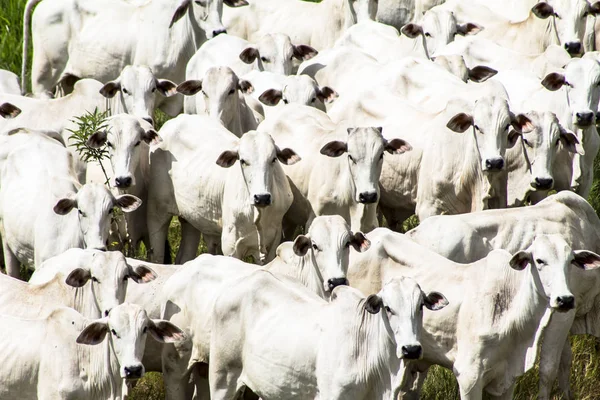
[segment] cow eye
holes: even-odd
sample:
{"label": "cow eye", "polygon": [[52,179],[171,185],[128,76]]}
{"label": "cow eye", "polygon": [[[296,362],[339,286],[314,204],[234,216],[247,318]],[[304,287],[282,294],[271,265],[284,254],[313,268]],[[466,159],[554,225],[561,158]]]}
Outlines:
{"label": "cow eye", "polygon": [[129,94],[129,91],[127,89],[123,88],[122,91],[124,94]]}
{"label": "cow eye", "polygon": [[201,92],[204,96],[208,97],[205,91],[203,89]]}
{"label": "cow eye", "polygon": [[389,306],[386,306],[384,307],[386,312],[391,313],[391,308],[390,310]]}
{"label": "cow eye", "polygon": [[118,336],[115,330],[113,329],[111,329],[111,333],[115,336]]}
{"label": "cow eye", "polygon": [[350,242],[346,242],[345,244],[345,248],[349,248],[351,244]]}
{"label": "cow eye", "polygon": [[384,156],[384,153],[382,152],[379,157],[379,160],[382,160]]}
{"label": "cow eye", "polygon": [[349,154],[348,153],[348,157],[351,162],[355,163],[355,161],[351,155]]}
{"label": "cow eye", "polygon": [[240,160],[240,164],[243,166],[247,165],[247,162],[245,160],[241,159]]}
{"label": "cow eye", "polygon": [[431,34],[428,32],[427,31],[424,35],[427,37],[431,37]]}
{"label": "cow eye", "polygon": [[545,263],[544,261],[538,258],[538,259],[535,260],[537,264],[544,265]]}
{"label": "cow eye", "polygon": [[531,148],[533,147],[530,142],[526,139],[523,139],[524,144],[529,147]]}
{"label": "cow eye", "polygon": [[277,157],[275,157],[272,159],[272,163],[274,163],[278,160]]}
{"label": "cow eye", "polygon": [[474,125],[475,130],[480,131],[481,133],[480,127],[479,129],[478,125]]}
{"label": "cow eye", "polygon": [[316,98],[312,98],[311,101],[311,103],[314,103],[316,100]]}
{"label": "cow eye", "polygon": [[260,58],[262,62],[268,63],[269,61],[266,57],[262,57]]}
{"label": "cow eye", "polygon": [[99,283],[99,280],[95,277],[93,277],[91,278],[93,282]]}
{"label": "cow eye", "polygon": [[145,334],[147,331],[147,326],[143,328],[143,333]]}
{"label": "cow eye", "polygon": [[505,128],[505,129],[507,132],[510,128],[510,124],[508,124]]}
{"label": "cow eye", "polygon": [[140,146],[141,140],[138,140],[134,145],[134,147],[137,147],[139,144]]}
{"label": "cow eye", "polygon": [[130,278],[128,275],[125,275],[123,279],[124,283],[125,282]]}
{"label": "cow eye", "polygon": [[115,211],[114,210],[112,207],[111,209],[109,209],[108,213],[111,214]]}
{"label": "cow eye", "polygon": [[108,142],[106,143],[109,148],[113,148],[113,144],[110,142]]}
{"label": "cow eye", "polygon": [[286,99],[282,99],[284,103],[284,104],[288,104],[290,102]]}
{"label": "cow eye", "polygon": [[314,243],[313,242],[312,247],[315,251],[318,251],[319,250],[318,246]]}
{"label": "cow eye", "polygon": [[230,95],[234,94],[235,90],[233,89],[232,88],[229,92],[229,96]]}
{"label": "cow eye", "polygon": [[82,217],[86,217],[86,215],[82,210],[78,210],[79,215]]}

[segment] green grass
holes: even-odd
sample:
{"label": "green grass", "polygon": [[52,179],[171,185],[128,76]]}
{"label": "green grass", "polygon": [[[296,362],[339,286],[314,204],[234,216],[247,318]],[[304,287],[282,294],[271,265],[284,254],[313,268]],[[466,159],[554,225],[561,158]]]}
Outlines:
{"label": "green grass", "polygon": [[[595,338],[579,336],[571,339],[574,354],[571,380],[575,398],[583,400],[591,400],[600,398],[600,358]],[[22,14],[26,0],[0,0],[0,69],[7,69],[20,75],[22,44]],[[430,400],[445,400],[458,399],[458,390],[456,381],[451,371],[438,367],[433,367],[425,383],[422,399]],[[164,387],[161,374],[157,373],[148,373],[144,378],[140,380],[129,398],[131,400],[145,400],[164,399]],[[537,398],[538,367],[519,379],[515,393],[515,398],[520,400]],[[171,244],[171,255],[174,260],[180,239],[179,222],[174,218],[169,233],[169,240]],[[597,212],[600,208],[600,180],[595,179],[589,201]],[[169,117],[159,112],[155,117],[158,130]],[[409,229],[416,225],[417,221],[413,218],[404,224],[403,229]],[[595,176],[599,178],[600,166],[598,158],[595,165]],[[553,392],[553,398],[560,398],[556,385]],[[205,248],[202,242],[197,253],[205,252]],[[29,49],[29,60],[31,60],[31,49]]]}

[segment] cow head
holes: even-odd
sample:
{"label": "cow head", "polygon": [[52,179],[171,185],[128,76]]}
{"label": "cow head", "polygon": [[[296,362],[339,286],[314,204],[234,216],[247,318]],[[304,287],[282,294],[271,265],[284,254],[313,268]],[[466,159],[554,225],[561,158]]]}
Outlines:
{"label": "cow head", "polygon": [[134,304],[125,303],[112,309],[107,317],[90,322],[82,331],[76,339],[77,343],[85,345],[97,345],[103,342],[107,336],[116,355],[120,370],[120,376],[124,379],[137,379],[142,378],[145,372],[142,360],[146,343],[147,333],[160,343],[169,343],[176,342],[186,339],[183,331],[168,321],[151,319],[147,316],[146,311],[139,306]]}
{"label": "cow head", "polygon": [[271,106],[275,106],[281,101],[286,104],[300,104],[314,107],[322,111],[326,111],[324,103],[331,103],[339,96],[337,92],[327,86],[319,87],[314,79],[306,75],[294,75],[285,77],[285,83],[282,90],[272,89],[267,90],[260,95],[259,100],[264,104]]}
{"label": "cow head", "polygon": [[348,141],[333,141],[326,144],[321,148],[320,153],[330,157],[337,157],[347,154],[348,164],[355,190],[354,200],[359,203],[368,204],[377,202],[379,194],[379,179],[382,169],[384,152],[386,151],[391,154],[401,154],[413,148],[406,141],[397,138],[389,141],[382,136],[382,127],[372,128],[348,128]]}
{"label": "cow head", "polygon": [[420,342],[420,332],[422,328],[423,306],[433,311],[443,309],[448,303],[447,299],[441,294],[437,292],[424,293],[419,286],[413,279],[406,277],[394,277],[384,285],[379,293],[368,296],[363,303],[366,311],[372,314],[377,314],[381,312],[387,329],[392,332],[396,347],[396,356],[401,359],[422,359],[422,350]]}
{"label": "cow head", "polygon": [[146,66],[126,66],[122,71],[118,78],[105,84],[100,91],[103,96],[109,98],[113,98],[118,92],[120,96],[119,108],[112,110],[115,113],[123,112],[138,117],[147,121],[148,123],[153,124],[153,120],[152,116],[155,108],[155,98],[156,94],[168,97],[176,94],[176,85],[172,82],[168,80],[160,79],[155,78],[150,68]]}
{"label": "cow head", "polygon": [[284,34],[277,33],[264,35],[255,45],[251,45],[245,49],[240,53],[239,58],[247,64],[251,64],[256,61],[259,71],[267,71],[284,75],[291,75],[293,67],[293,59],[302,60],[308,60],[315,56],[318,52],[312,47],[305,45],[293,45],[289,37]]}
{"label": "cow head", "polygon": [[288,148],[280,149],[276,146],[271,136],[265,132],[251,131],[244,134],[239,141],[237,150],[228,150],[223,152],[216,161],[219,166],[229,168],[238,160],[251,203],[257,207],[266,207],[272,204],[273,200],[272,193],[276,175],[282,176],[283,172],[279,164],[292,165],[300,161],[300,157],[292,150]]}
{"label": "cow head", "polygon": [[227,33],[222,21],[223,4],[232,7],[238,7],[248,5],[247,0],[179,0],[177,8],[172,17],[170,24],[170,29],[178,21],[189,13],[192,20],[204,31],[207,38],[210,39],[222,33]]}
{"label": "cow head", "polygon": [[104,185],[98,184],[84,184],[76,194],[59,200],[53,208],[55,213],[61,215],[68,215],[73,209],[77,209],[77,215],[81,240],[85,248],[90,249],[106,250],[110,224],[114,207],[119,207],[125,212],[130,212],[136,210],[141,204],[141,200],[134,196],[126,194],[115,197]]}

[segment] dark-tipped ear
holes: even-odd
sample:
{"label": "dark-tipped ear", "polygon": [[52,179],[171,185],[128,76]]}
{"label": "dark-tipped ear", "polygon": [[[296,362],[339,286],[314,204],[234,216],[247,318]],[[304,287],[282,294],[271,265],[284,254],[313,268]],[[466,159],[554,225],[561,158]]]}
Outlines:
{"label": "dark-tipped ear", "polygon": [[64,198],[59,200],[53,209],[56,214],[60,215],[64,215],[68,214],[71,210],[77,206],[77,201],[73,198]]}
{"label": "dark-tipped ear", "polygon": [[412,150],[412,146],[407,142],[402,139],[396,138],[389,141],[385,140],[385,145],[384,149],[391,154],[401,154],[408,151]]}
{"label": "dark-tipped ear", "polygon": [[561,127],[560,130],[559,139],[567,150],[572,153],[576,153],[581,155],[585,155],[585,151],[579,140],[574,133],[565,129]]}
{"label": "dark-tipped ear", "polygon": [[245,6],[249,4],[246,0],[223,0],[223,3],[228,6],[231,7],[238,7]]}
{"label": "dark-tipped ear", "polygon": [[325,103],[330,103],[334,101],[335,99],[339,97],[339,94],[334,90],[327,86],[323,86],[318,90],[317,95],[320,100]]}
{"label": "dark-tipped ear", "polygon": [[180,341],[185,339],[185,335],[183,331],[179,328],[170,322],[163,320],[151,320],[148,329],[155,340],[162,343],[171,343]]}
{"label": "dark-tipped ear", "polygon": [[464,113],[459,113],[452,118],[447,124],[447,128],[455,132],[460,133],[465,132],[468,128],[472,126],[474,122],[472,116]]}
{"label": "dark-tipped ear", "polygon": [[408,23],[401,28],[400,32],[406,36],[412,39],[413,39],[423,34],[423,31],[421,26],[414,23]]}
{"label": "dark-tipped ear", "polygon": [[111,81],[107,83],[101,88],[99,93],[103,96],[107,98],[111,98],[115,96],[117,92],[121,90],[120,82],[116,81]]}
{"label": "dark-tipped ear", "polygon": [[575,250],[574,253],[574,260],[573,262],[576,266],[585,270],[591,270],[596,269],[600,267],[600,256],[593,252],[585,250]]}
{"label": "dark-tipped ear", "polygon": [[254,87],[253,86],[249,81],[245,80],[240,80],[238,83],[238,88],[242,93],[246,94],[250,94],[254,91]]}
{"label": "dark-tipped ear", "polygon": [[170,28],[172,27],[174,23],[175,23],[185,15],[189,8],[191,4],[191,0],[182,0],[179,5],[174,14],[170,22],[169,27]]}
{"label": "dark-tipped ear", "polygon": [[331,157],[338,157],[347,152],[347,143],[340,141],[331,141],[322,147],[320,151],[321,154]]}
{"label": "dark-tipped ear", "polygon": [[551,91],[555,91],[561,88],[566,82],[565,75],[558,73],[554,72],[549,74],[541,81],[541,85],[547,89]]}
{"label": "dark-tipped ear", "polygon": [[509,263],[510,267],[516,270],[522,270],[526,268],[528,264],[532,263],[533,261],[531,253],[526,251],[520,251],[514,254]]}
{"label": "dark-tipped ear", "polygon": [[295,152],[292,149],[288,148],[281,149],[277,148],[276,153],[278,160],[282,163],[286,165],[292,165],[296,163],[301,160],[300,156]]}
{"label": "dark-tipped ear", "polygon": [[268,89],[259,96],[259,101],[266,105],[270,106],[274,106],[276,105],[281,101],[282,97],[282,91],[274,89]]}
{"label": "dark-tipped ear", "polygon": [[176,87],[176,91],[181,94],[189,96],[194,95],[199,92],[202,88],[202,80],[188,80],[183,82]]}
{"label": "dark-tipped ear", "polygon": [[318,51],[312,47],[307,45],[293,45],[293,57],[299,60],[308,60],[314,57],[318,54]]}
{"label": "dark-tipped ear", "polygon": [[598,1],[594,3],[589,5],[587,11],[586,10],[586,15],[596,15],[600,14],[600,1]]}
{"label": "dark-tipped ear", "polygon": [[301,257],[305,256],[308,251],[311,247],[311,239],[308,237],[304,235],[300,235],[294,240],[293,249],[294,253],[298,256]]}
{"label": "dark-tipped ear", "polygon": [[449,303],[445,296],[438,292],[433,291],[428,294],[424,296],[424,306],[430,310],[435,311],[440,310],[447,306]]}
{"label": "dark-tipped ear", "polygon": [[151,144],[155,145],[163,141],[162,140],[162,139],[155,130],[151,129],[148,130],[143,132],[141,136],[142,140],[146,143],[150,145]]}
{"label": "dark-tipped ear", "polygon": [[522,133],[526,133],[530,132],[535,129],[535,128],[532,122],[528,117],[523,114],[519,114],[515,116],[511,114],[511,125],[517,132]]}
{"label": "dark-tipped ear", "polygon": [[237,151],[224,151],[218,158],[216,162],[217,164],[218,165],[224,168],[228,168],[232,166],[237,160],[239,156]]}
{"label": "dark-tipped ear", "polygon": [[552,6],[545,2],[538,2],[531,10],[531,12],[536,16],[541,19],[545,19],[551,16],[556,15]]}
{"label": "dark-tipped ear", "polygon": [[103,342],[105,337],[108,332],[108,325],[105,319],[104,319],[90,323],[88,326],[87,325],[79,335],[76,340],[77,344],[93,345],[97,345]]}
{"label": "dark-tipped ear", "polygon": [[469,22],[470,23],[461,24],[457,25],[457,34],[464,36],[469,35],[473,35],[477,34],[483,30],[484,28],[478,24]]}
{"label": "dark-tipped ear", "polygon": [[355,232],[351,237],[350,241],[350,245],[358,252],[363,252],[369,249],[371,244],[371,242],[366,238],[362,232]]}
{"label": "dark-tipped ear", "polygon": [[158,79],[156,82],[156,86],[160,94],[166,97],[174,96],[177,92],[177,86],[176,84],[169,80],[163,79]]}
{"label": "dark-tipped ear", "polygon": [[496,75],[498,71],[489,67],[485,66],[477,66],[471,69],[468,69],[469,79],[474,82],[481,83]]}
{"label": "dark-tipped ear", "polygon": [[4,103],[0,105],[0,116],[4,118],[13,118],[17,116],[21,113],[21,109],[10,103]]}
{"label": "dark-tipped ear", "polygon": [[382,298],[375,294],[372,294],[367,297],[365,301],[364,307],[366,311],[372,314],[377,314],[380,310],[383,305],[383,301]]}
{"label": "dark-tipped ear", "polygon": [[151,282],[157,278],[157,274],[150,268],[144,265],[142,265],[135,267],[128,265],[128,274],[131,279],[135,282],[139,284]]}
{"label": "dark-tipped ear", "polygon": [[105,145],[107,141],[107,132],[105,131],[98,131],[89,137],[86,143],[89,147],[96,149],[98,149]]}
{"label": "dark-tipped ear", "polygon": [[91,278],[91,274],[89,270],[81,268],[76,268],[66,277],[65,283],[70,286],[77,288],[83,287]]}
{"label": "dark-tipped ear", "polygon": [[244,63],[249,64],[253,63],[260,55],[259,54],[259,50],[254,47],[246,47],[239,55],[239,57]]}
{"label": "dark-tipped ear", "polygon": [[142,204],[142,200],[137,197],[133,195],[128,194],[124,194],[115,197],[115,205],[121,208],[123,212],[131,212],[136,210]]}

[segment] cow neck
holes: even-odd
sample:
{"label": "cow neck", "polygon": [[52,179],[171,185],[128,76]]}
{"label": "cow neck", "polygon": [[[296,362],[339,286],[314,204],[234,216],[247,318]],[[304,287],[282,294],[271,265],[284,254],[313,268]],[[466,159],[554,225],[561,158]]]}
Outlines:
{"label": "cow neck", "polygon": [[79,288],[74,288],[74,294],[72,302],[70,306],[82,314],[85,318],[102,318],[101,311],[96,299],[95,291],[93,287],[93,283],[90,279],[90,282]]}
{"label": "cow neck", "polygon": [[[168,53],[167,60],[164,71],[153,71],[157,76],[168,77],[175,74],[169,69],[175,68],[181,59],[188,60],[193,56],[202,43],[206,41],[206,35],[203,29],[197,24],[193,5],[191,4],[188,11],[185,16],[168,28],[168,39],[165,48]],[[177,77],[181,79],[184,77]]]}
{"label": "cow neck", "polygon": [[535,16],[530,10],[528,17],[522,21],[510,23],[511,28],[520,32],[533,32],[527,40],[531,41],[537,44],[539,48],[536,53],[542,53],[552,44],[556,44],[560,45],[560,41],[558,37],[558,32],[556,28],[556,24],[555,17],[547,18],[543,20]]}
{"label": "cow neck", "polygon": [[477,146],[475,137],[476,133],[472,126],[469,132],[462,133],[467,135],[465,144],[466,152],[459,176],[459,182],[460,192],[470,196],[470,204],[466,205],[471,209],[461,210],[456,211],[468,212],[481,211],[487,208],[487,199],[490,197],[491,185],[487,176],[483,173],[481,165],[481,158]]}
{"label": "cow neck", "polygon": [[83,382],[90,399],[98,399],[119,398],[121,394],[121,387],[120,368],[117,357],[112,345],[112,341],[110,337],[111,333],[109,332],[102,343],[95,345],[84,345],[76,344],[78,363],[81,369],[85,368],[85,373],[87,377]]}
{"label": "cow neck", "polygon": [[323,283],[323,279],[320,270],[319,271],[312,248],[303,256],[298,256],[294,255],[292,258],[293,261],[291,265],[286,264],[286,270],[288,274],[299,281],[310,290],[322,298],[326,297],[324,292]]}
{"label": "cow neck", "polygon": [[[514,199],[515,205],[523,206],[528,196],[533,190],[530,184],[530,178],[532,175],[532,164],[527,152],[521,136],[512,148],[507,149],[506,156],[506,171],[508,175],[507,190],[510,198]],[[524,191],[520,189],[525,188]]]}

